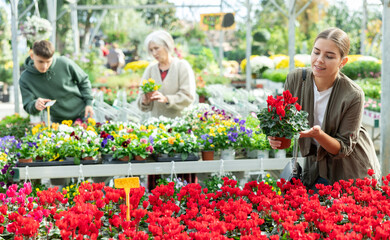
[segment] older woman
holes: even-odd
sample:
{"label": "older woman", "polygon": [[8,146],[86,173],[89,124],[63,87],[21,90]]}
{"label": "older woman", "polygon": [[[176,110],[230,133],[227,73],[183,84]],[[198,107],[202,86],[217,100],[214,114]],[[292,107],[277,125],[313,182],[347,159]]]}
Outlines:
{"label": "older woman", "polygon": [[161,88],[150,96],[141,93],[137,101],[139,108],[145,112],[150,111],[153,117],[165,116],[166,117],[173,118],[181,115],[181,111],[186,107],[192,104],[195,98],[196,90],[195,78],[192,68],[186,60],[173,57],[174,43],[172,36],[167,32],[163,30],[160,30],[150,33],[145,40],[145,44],[149,53],[158,61],[149,65],[144,72],[142,80],[151,78],[155,80],[156,84],[160,84]]}

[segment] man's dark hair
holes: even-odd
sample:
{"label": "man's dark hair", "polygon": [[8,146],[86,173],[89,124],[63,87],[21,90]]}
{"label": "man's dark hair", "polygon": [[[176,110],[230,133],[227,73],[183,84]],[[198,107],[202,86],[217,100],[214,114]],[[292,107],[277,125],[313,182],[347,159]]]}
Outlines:
{"label": "man's dark hair", "polygon": [[33,44],[33,48],[32,49],[35,55],[42,57],[46,59],[52,58],[54,54],[55,50],[53,45],[50,41],[44,40],[40,40],[42,41],[37,41]]}

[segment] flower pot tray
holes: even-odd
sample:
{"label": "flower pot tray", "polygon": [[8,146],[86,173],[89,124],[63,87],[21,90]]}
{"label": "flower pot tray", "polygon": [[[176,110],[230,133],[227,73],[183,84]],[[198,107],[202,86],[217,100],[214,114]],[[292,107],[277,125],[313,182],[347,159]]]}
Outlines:
{"label": "flower pot tray", "polygon": [[18,162],[17,161],[16,166],[21,167],[29,166],[30,167],[34,167],[51,166],[59,166],[70,165],[74,165],[73,161],[35,161],[37,162],[26,163],[22,163]]}
{"label": "flower pot tray", "polygon": [[100,163],[98,161],[98,160],[80,160],[80,164],[87,165],[92,165]]}
{"label": "flower pot tray", "polygon": [[155,158],[155,160],[158,162],[169,162],[173,161],[177,162],[186,161],[199,161],[199,156],[194,154],[189,154],[187,159],[185,160],[182,159],[180,154],[175,155],[171,157],[170,157],[166,154],[164,154],[160,156],[156,155]]}
{"label": "flower pot tray", "polygon": [[[108,162],[104,162],[104,164],[127,164],[128,162],[129,161],[123,161],[115,159],[111,160],[113,161]],[[147,162],[146,158],[145,160],[134,160],[134,159],[129,162],[133,163],[145,163]]]}

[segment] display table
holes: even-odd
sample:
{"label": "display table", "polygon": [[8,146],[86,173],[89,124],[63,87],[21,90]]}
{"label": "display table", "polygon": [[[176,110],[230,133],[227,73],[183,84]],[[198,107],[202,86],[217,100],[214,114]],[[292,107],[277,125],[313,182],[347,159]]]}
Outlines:
{"label": "display table", "polygon": [[[149,175],[153,174],[157,175],[164,174],[169,174],[173,171],[178,174],[181,173],[206,173],[219,172],[222,170],[225,172],[254,171],[265,170],[282,170],[290,159],[291,158],[278,159],[272,158],[270,159],[263,159],[261,164],[261,159],[248,159],[226,160],[198,161],[168,162],[127,163],[121,164],[106,164],[84,165],[58,166],[32,167],[20,167],[14,168],[14,181],[29,179],[54,178],[70,178],[82,176],[85,177],[99,177],[118,176],[139,175]],[[298,162],[302,163],[304,158],[298,158]]]}

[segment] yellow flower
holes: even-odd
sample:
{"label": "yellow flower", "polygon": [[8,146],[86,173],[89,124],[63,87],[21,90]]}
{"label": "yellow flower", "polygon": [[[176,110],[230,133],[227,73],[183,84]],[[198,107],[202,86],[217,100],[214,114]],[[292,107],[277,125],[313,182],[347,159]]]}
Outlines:
{"label": "yellow flower", "polygon": [[162,123],[160,123],[159,126],[159,128],[165,131],[166,131],[165,125]]}
{"label": "yellow flower", "polygon": [[266,174],[266,177],[269,178],[270,178],[270,174]]}
{"label": "yellow flower", "polygon": [[88,126],[86,130],[87,131],[91,131],[96,132],[96,131],[93,126]]}
{"label": "yellow flower", "polygon": [[7,159],[7,154],[3,153],[0,155],[0,161],[5,161],[6,163]]}
{"label": "yellow flower", "polygon": [[168,140],[169,144],[172,144],[170,145],[174,144],[174,143],[176,139],[175,137],[169,137]]}
{"label": "yellow flower", "polygon": [[122,124],[121,124],[118,129],[118,131],[124,130],[122,129],[124,128]]}
{"label": "yellow flower", "polygon": [[140,127],[141,132],[142,131],[146,131],[147,130],[146,126],[142,125]]}
{"label": "yellow flower", "polygon": [[147,80],[143,80],[142,82],[142,86],[143,85],[147,84],[148,81]]}
{"label": "yellow flower", "polygon": [[155,91],[157,91],[159,88],[158,84],[157,86],[156,84],[153,89]]}
{"label": "yellow flower", "polygon": [[96,124],[96,123],[95,119],[91,118],[88,118],[88,123],[92,125],[93,126],[97,125]]}
{"label": "yellow flower", "polygon": [[155,80],[151,78],[149,78],[148,81],[153,84],[155,83]]}
{"label": "yellow flower", "polygon": [[153,125],[149,125],[148,128],[148,130],[152,130],[158,128]]}

